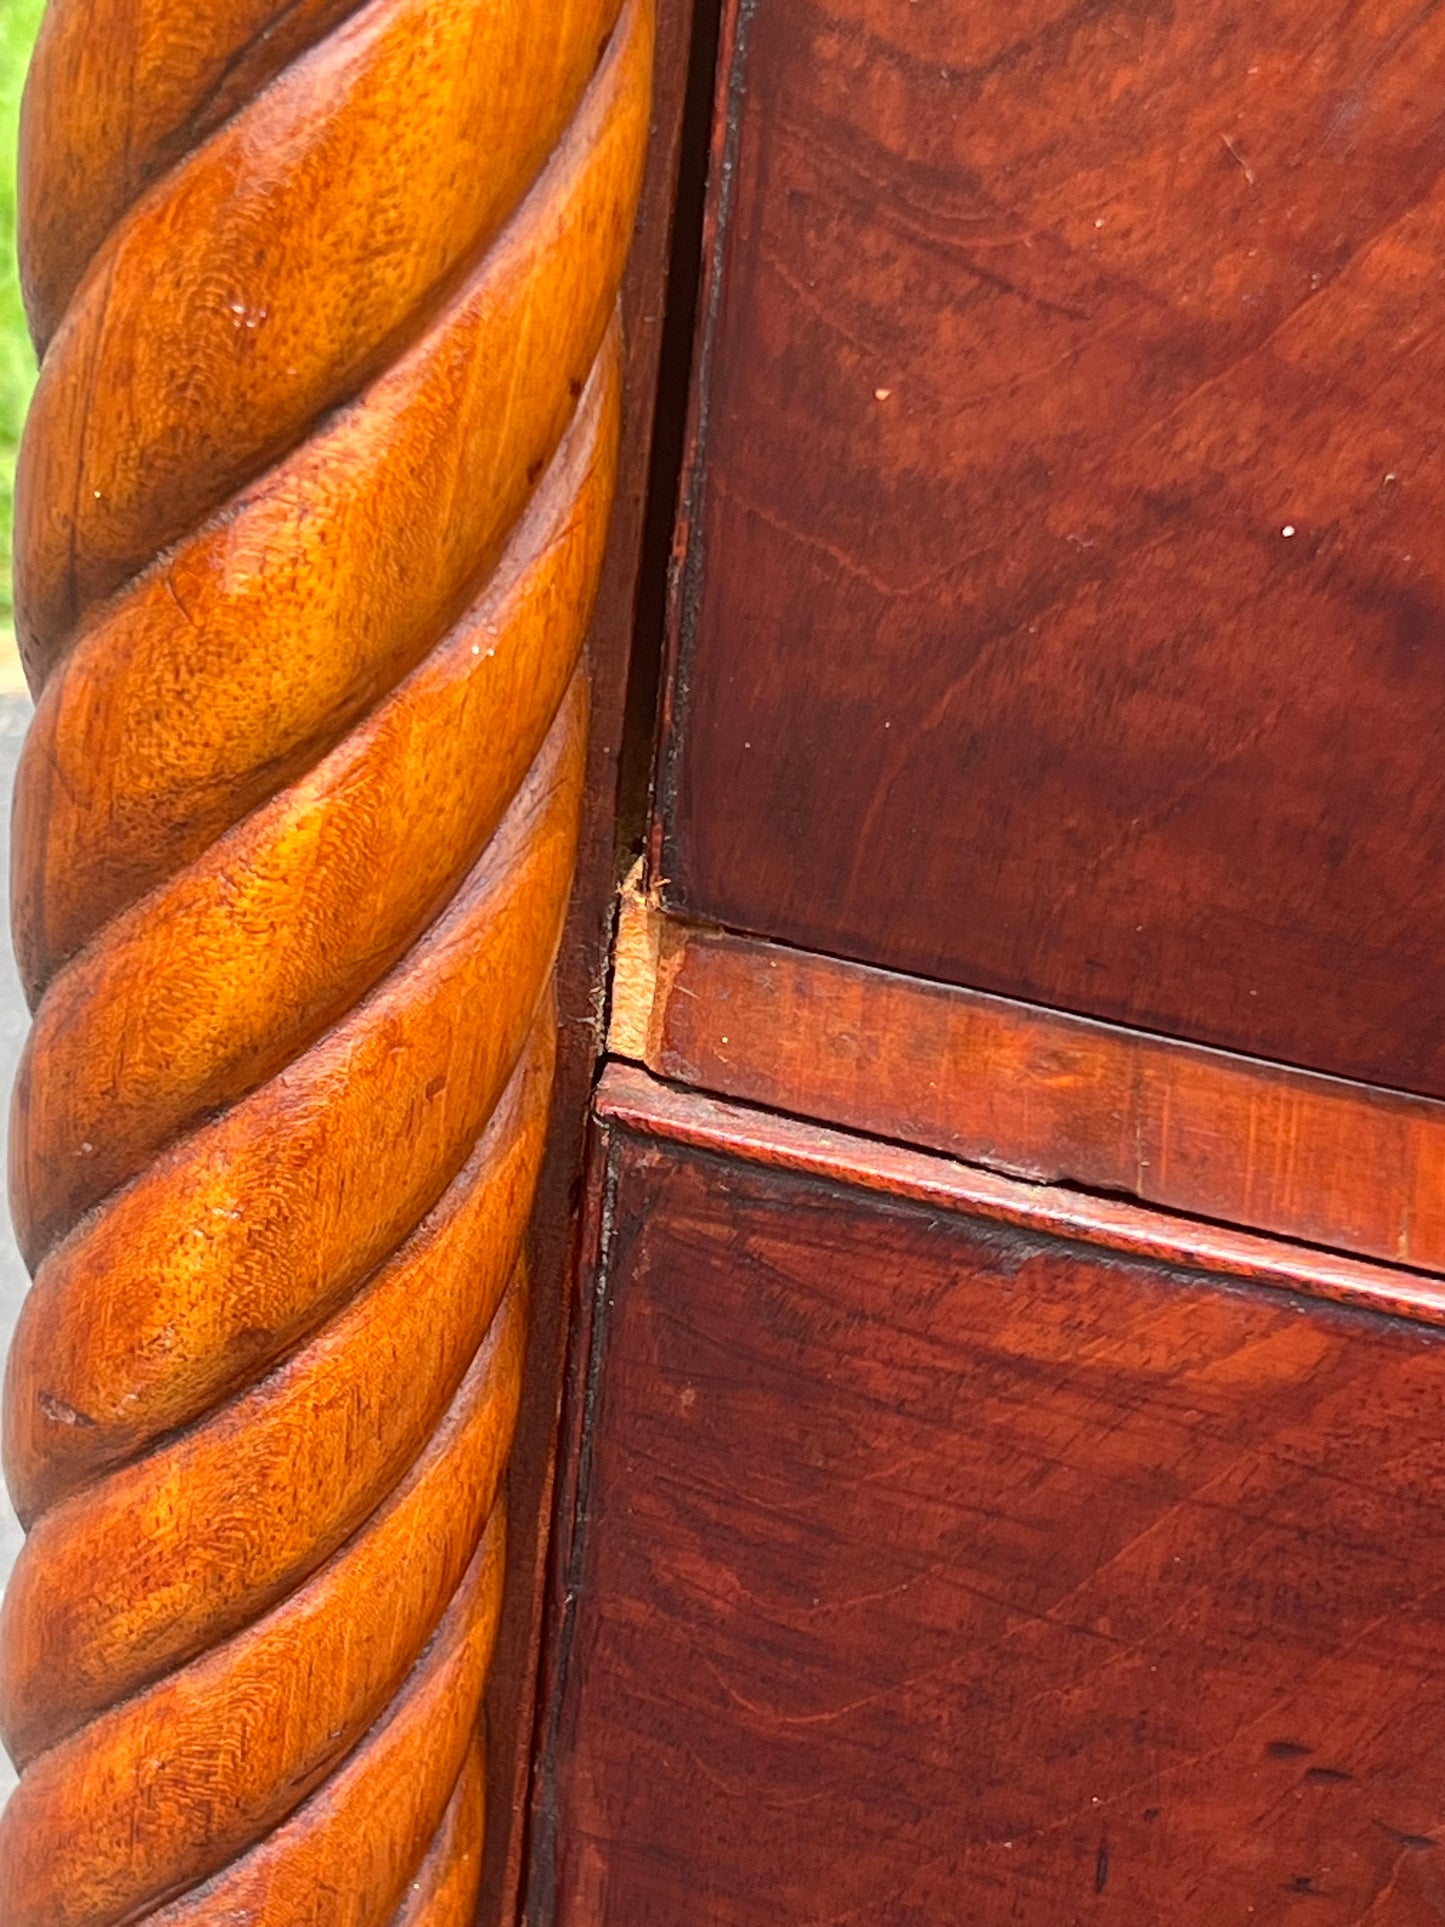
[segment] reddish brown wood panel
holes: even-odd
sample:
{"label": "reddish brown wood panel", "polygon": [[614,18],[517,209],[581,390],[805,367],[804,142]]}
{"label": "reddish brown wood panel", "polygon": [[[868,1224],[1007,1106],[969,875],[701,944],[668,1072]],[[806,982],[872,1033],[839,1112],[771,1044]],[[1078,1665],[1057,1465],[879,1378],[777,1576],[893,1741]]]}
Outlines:
{"label": "reddish brown wood panel", "polygon": [[1445,1272],[1445,1105],[1277,1066],[719,931],[676,924],[630,891],[623,897],[612,1005],[611,1049],[680,1084],[938,1151],[1039,1182],[1072,1184],[1413,1267]]}
{"label": "reddish brown wood panel", "polygon": [[1386,1085],[1445,1096],[1437,990],[1445,940],[1445,618],[1445,447],[1435,429],[1445,367],[1439,263],[1445,248],[1445,13],[1414,0],[1204,0],[1187,7],[1043,0],[912,6],[897,0],[736,0],[720,168],[656,867],[669,909],[792,943]]}
{"label": "reddish brown wood panel", "polygon": [[1436,1524],[1445,1424],[1444,1340],[1416,1324],[1354,1312],[851,1186],[764,1164],[768,1121],[710,1105],[691,1145],[667,1141],[669,1120],[637,1118],[638,1078],[598,1150],[590,1369],[578,1400],[589,1434],[576,1478],[554,1701],[541,1764],[529,1917],[540,1927],[886,1922],[892,1927],[1071,1927],[1078,1922],[1416,1927],[1445,1913],[1445,1805],[1436,1764],[1445,1736],[1445,1561]]}

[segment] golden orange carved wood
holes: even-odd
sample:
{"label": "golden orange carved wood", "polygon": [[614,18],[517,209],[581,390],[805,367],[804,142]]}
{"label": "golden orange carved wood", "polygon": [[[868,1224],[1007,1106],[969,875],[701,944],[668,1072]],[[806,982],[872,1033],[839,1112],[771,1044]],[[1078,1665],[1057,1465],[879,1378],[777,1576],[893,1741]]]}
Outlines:
{"label": "golden orange carved wood", "polygon": [[51,0],[31,75],[22,145],[23,277],[43,364],[17,482],[17,624],[38,707],[16,788],[13,905],[17,948],[36,1018],[14,1098],[11,1185],[16,1228],[35,1276],[7,1368],[5,1470],[29,1535],[0,1619],[0,1730],[23,1775],[0,1825],[0,1894],[13,1927],[115,1927],[139,1921],[438,1926],[471,1919],[482,1862],[484,1765],[477,1716],[495,1636],[505,1547],[501,1482],[521,1394],[527,1291],[521,1250],[540,1163],[556,1038],[550,982],[576,851],[588,708],[582,645],[600,572],[617,462],[621,370],[616,312],[647,140],[652,1],[234,0],[182,14],[158,0]]}

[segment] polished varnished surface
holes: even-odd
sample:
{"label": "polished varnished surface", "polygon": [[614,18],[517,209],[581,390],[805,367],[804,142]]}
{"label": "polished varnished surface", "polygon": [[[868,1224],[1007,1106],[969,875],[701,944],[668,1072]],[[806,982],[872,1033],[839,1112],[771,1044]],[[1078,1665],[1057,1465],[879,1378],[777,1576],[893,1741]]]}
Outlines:
{"label": "polished varnished surface", "polygon": [[1046,1216],[1008,1226],[947,1198],[947,1170],[925,1202],[837,1181],[877,1147],[679,1095],[608,1074],[592,1219],[595,1323],[576,1403],[588,1438],[569,1495],[555,1694],[544,1729],[530,1916],[541,1927],[866,1921],[1055,1927],[1077,1921],[1418,1927],[1445,1908],[1445,1814],[1435,1761],[1445,1734],[1437,1490],[1445,1433],[1445,1337],[1415,1326],[1055,1236]]}
{"label": "polished varnished surface", "polygon": [[22,1760],[172,1665],[187,1661],[228,1628],[241,1629],[320,1566],[367,1519],[414,1462],[492,1326],[516,1253],[517,1231],[536,1180],[550,1069],[550,1038],[546,1025],[472,1160],[428,1223],[388,1262],[322,1334],[254,1388],[117,1476],[88,1487],[36,1525],[5,1596],[0,1664],[0,1717],[7,1746]]}
{"label": "polished varnished surface", "polygon": [[[658,360],[677,362],[672,384],[684,383],[689,330],[687,302],[669,298],[667,283],[680,153],[705,136],[712,72],[704,34],[698,50],[692,139],[684,140],[683,113],[689,78],[693,0],[658,0],[652,107],[643,187],[619,303],[622,326],[622,417],[616,494],[587,651],[591,722],[577,869],[556,971],[559,1026],[555,1091],[546,1150],[529,1236],[533,1284],[526,1385],[508,1472],[508,1552],[504,1603],[485,1710],[488,1775],[482,1927],[513,1920],[524,1838],[557,1429],[557,1410],[571,1307],[569,1258],[588,1106],[597,1073],[599,987],[605,979],[615,908],[615,821],[638,583],[653,566],[642,538],[651,524],[664,531],[672,495],[654,510],[648,486],[655,420],[669,438],[672,403],[658,410]],[[706,152],[691,162],[700,171]]]}
{"label": "polished varnished surface", "polygon": [[[423,665],[315,767],[112,924],[104,937],[54,978],[41,1005],[16,1097],[24,1129],[17,1149],[12,1202],[21,1241],[36,1262],[67,1224],[193,1120],[253,1087],[337,1018],[410,945],[455,890],[513,799],[574,672],[582,635],[575,611],[587,608],[595,584],[616,449],[616,368],[610,353],[572,442],[563,449],[502,573]],[[156,956],[153,934],[158,916],[188,939]],[[315,890],[317,868],[345,872],[346,892]],[[192,960],[199,949],[214,965],[198,985]],[[260,940],[267,930],[285,930],[284,945]]]}
{"label": "polished varnished surface", "polygon": [[623,895],[611,1007],[610,1050],[678,1084],[918,1146],[1047,1184],[1068,1184],[1436,1273],[1445,1272],[1445,1105],[1277,1066],[962,989],[668,919],[631,887]]}
{"label": "polished varnished surface", "polygon": [[716,250],[707,305],[656,873],[670,908],[817,949],[1405,1089],[1445,1095],[1437,989],[1445,936],[1441,518],[1445,479],[1433,416],[1445,371],[1438,267],[1445,244],[1445,15],[1414,0],[1170,7],[1041,0],[962,7],[883,0],[755,0],[730,8],[732,50],[715,179]]}
{"label": "polished varnished surface", "polygon": [[549,10],[417,0],[215,7],[200,25],[161,6],[53,5],[36,59],[23,153],[27,291],[46,358],[20,461],[17,613],[38,710],[17,778],[14,881],[16,940],[36,1016],[13,1107],[10,1178],[18,1234],[35,1276],[8,1361],[5,1471],[29,1535],[0,1616],[0,1733],[23,1773],[0,1825],[0,1915],[12,1927],[120,1927],[144,1921],[369,1927],[471,1920],[485,1853],[481,1703],[502,1614],[507,1465],[523,1390],[529,1292],[525,1247],[556,1059],[555,967],[578,845],[590,715],[583,643],[598,592],[618,461],[623,355],[616,314],[650,118],[650,0],[574,0]]}
{"label": "polished varnished surface", "polygon": [[[646,51],[635,30],[618,40],[554,155],[499,238],[443,307],[350,407],[327,416],[298,447],[153,564],[118,600],[98,605],[58,661],[34,644],[34,676],[45,676],[16,803],[15,940],[27,978],[39,986],[111,916],[197,858],[284,783],[304,774],[467,613],[572,419],[608,330],[630,229],[646,110]],[[26,626],[24,576],[32,524],[42,548],[50,501],[60,510],[77,488],[73,467],[49,481],[43,415],[30,421],[19,481],[38,493],[16,526],[22,632]],[[130,339],[119,330],[102,335],[111,363],[126,363]],[[47,369],[60,364],[65,338],[47,356]]]}
{"label": "polished varnished surface", "polygon": [[213,0],[203,13],[180,14],[162,0],[61,0],[47,8],[35,48],[23,138],[28,159],[19,182],[22,212],[19,248],[27,309],[38,345],[46,346],[85,269],[125,210],[158,177],[248,102],[298,55],[317,45],[329,29],[360,9],[358,0]]}
{"label": "polished varnished surface", "polygon": [[[372,0],[301,56],[126,212],[85,268],[43,365],[21,463],[16,558],[17,624],[27,658],[47,661],[87,605],[111,590],[288,448],[329,406],[346,401],[417,332],[419,322],[497,234],[567,126],[619,12],[620,0],[560,0],[539,33],[530,0],[495,0],[485,14],[433,0]],[[95,125],[73,109],[54,130],[37,98],[33,179],[53,167],[52,143],[70,134],[74,166],[93,141]],[[114,181],[125,157],[105,154],[100,169]],[[83,469],[87,488],[65,490]],[[34,210],[49,225],[60,210]]]}

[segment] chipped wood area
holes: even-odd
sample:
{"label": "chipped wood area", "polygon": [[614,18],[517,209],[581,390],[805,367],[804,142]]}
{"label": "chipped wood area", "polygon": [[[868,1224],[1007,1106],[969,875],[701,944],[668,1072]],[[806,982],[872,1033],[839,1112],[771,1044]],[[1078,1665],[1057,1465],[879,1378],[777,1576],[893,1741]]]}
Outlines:
{"label": "chipped wood area", "polygon": [[673,984],[684,959],[687,932],[663,914],[643,887],[643,865],[639,860],[620,889],[607,1034],[608,1054],[644,1065],[651,1064],[658,1049]]}

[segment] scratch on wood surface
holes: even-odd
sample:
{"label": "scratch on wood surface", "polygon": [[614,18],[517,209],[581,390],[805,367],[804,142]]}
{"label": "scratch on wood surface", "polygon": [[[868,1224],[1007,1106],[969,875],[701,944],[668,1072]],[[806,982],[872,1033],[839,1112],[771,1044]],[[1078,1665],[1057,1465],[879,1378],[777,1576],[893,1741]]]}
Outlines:
{"label": "scratch on wood surface", "polygon": [[1243,171],[1247,181],[1251,187],[1256,185],[1256,174],[1237,144],[1228,134],[1222,132],[1220,138],[1227,151]]}

